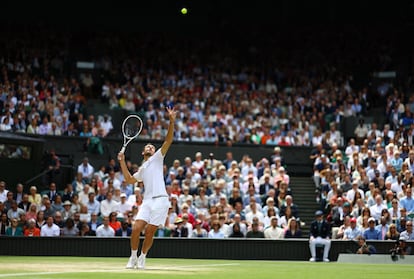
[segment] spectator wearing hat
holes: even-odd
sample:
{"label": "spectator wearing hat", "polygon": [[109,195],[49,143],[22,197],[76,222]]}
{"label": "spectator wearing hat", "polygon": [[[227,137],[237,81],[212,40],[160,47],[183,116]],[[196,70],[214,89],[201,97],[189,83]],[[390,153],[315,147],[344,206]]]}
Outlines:
{"label": "spectator wearing hat", "polygon": [[329,258],[328,258],[331,245],[331,238],[330,240],[331,231],[329,223],[324,219],[322,210],[315,211],[315,220],[311,223],[310,228],[310,235],[309,244],[311,256],[310,261],[312,262],[316,261],[316,245],[323,245],[323,262],[329,262]]}
{"label": "spectator wearing hat", "polygon": [[376,229],[376,222],[375,218],[371,217],[368,220],[368,227],[363,233],[363,237],[367,240],[381,240],[381,231],[378,231],[377,227]]}
{"label": "spectator wearing hat", "polygon": [[120,196],[119,211],[125,219],[126,219],[129,212],[131,212],[132,208],[132,204],[127,200],[127,196],[126,193],[121,193]]}
{"label": "spectator wearing hat", "polygon": [[175,221],[174,222],[175,227],[172,231],[171,236],[174,237],[187,238],[189,237],[188,228],[185,226],[183,226],[183,220],[181,217],[177,217]]}
{"label": "spectator wearing hat", "polygon": [[357,225],[357,220],[355,217],[351,217],[353,218],[350,218],[350,226],[344,230],[344,233],[342,239],[345,240],[355,240],[360,236],[362,236],[362,231]]}
{"label": "spectator wearing hat", "polygon": [[72,217],[73,213],[71,210],[72,203],[68,200],[66,200],[63,204],[62,218],[64,222],[67,218],[68,218]]}
{"label": "spectator wearing hat", "polygon": [[197,219],[195,225],[193,232],[192,230],[191,238],[206,238],[208,237],[208,233],[207,230],[202,227],[202,221],[199,219]]}

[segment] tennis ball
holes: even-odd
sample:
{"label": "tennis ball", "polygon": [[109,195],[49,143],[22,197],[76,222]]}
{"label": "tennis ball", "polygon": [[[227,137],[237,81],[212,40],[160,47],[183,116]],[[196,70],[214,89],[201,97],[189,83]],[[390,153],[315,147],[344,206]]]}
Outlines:
{"label": "tennis ball", "polygon": [[187,15],[187,9],[186,8],[182,8],[181,11],[181,13],[185,15],[186,13]]}

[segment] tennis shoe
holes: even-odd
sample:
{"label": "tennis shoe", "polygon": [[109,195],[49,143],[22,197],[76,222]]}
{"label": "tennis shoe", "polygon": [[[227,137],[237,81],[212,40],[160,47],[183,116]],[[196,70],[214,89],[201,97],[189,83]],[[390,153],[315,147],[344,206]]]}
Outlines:
{"label": "tennis shoe", "polygon": [[126,269],[133,269],[137,267],[138,261],[137,257],[135,256],[136,257],[131,256],[128,261],[127,266],[126,264]]}
{"label": "tennis shoe", "polygon": [[140,255],[138,258],[137,263],[137,268],[140,269],[145,269],[145,263],[146,257],[144,255]]}

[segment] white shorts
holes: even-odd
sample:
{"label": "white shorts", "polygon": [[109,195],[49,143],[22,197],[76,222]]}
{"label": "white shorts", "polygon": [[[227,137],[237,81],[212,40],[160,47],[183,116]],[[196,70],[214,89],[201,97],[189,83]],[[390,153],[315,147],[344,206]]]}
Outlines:
{"label": "white shorts", "polygon": [[167,196],[163,197],[159,197],[148,199],[144,199],[140,207],[137,215],[135,220],[143,220],[149,224],[157,226],[166,224],[165,223],[168,215],[168,211],[170,204],[169,198]]}

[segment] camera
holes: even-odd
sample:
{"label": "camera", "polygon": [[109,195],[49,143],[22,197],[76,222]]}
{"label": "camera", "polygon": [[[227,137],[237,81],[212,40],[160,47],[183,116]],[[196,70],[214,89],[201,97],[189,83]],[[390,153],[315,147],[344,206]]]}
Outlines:
{"label": "camera", "polygon": [[390,248],[391,258],[393,261],[397,261],[398,260],[398,256],[403,257],[404,257],[403,249],[401,249],[400,242],[400,240],[397,240],[394,247],[391,250]]}

